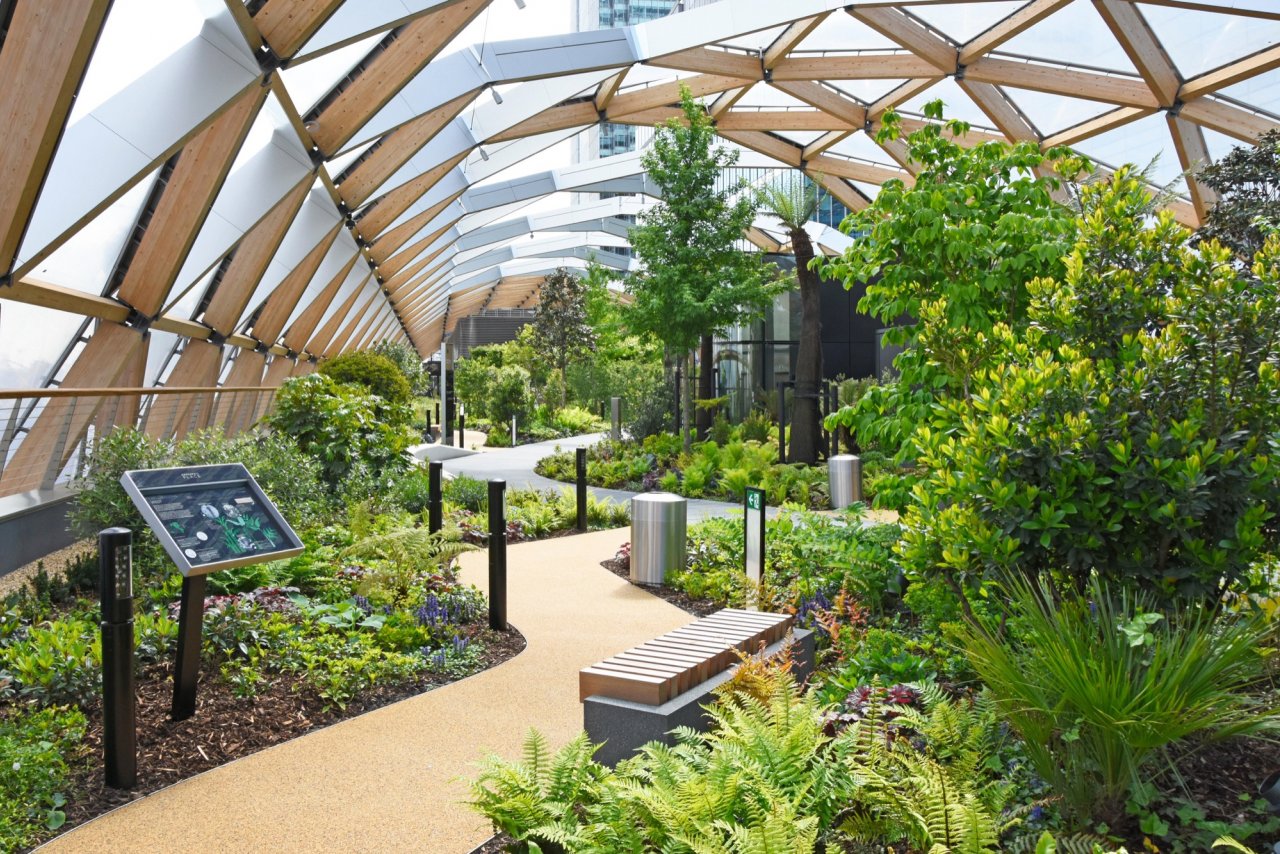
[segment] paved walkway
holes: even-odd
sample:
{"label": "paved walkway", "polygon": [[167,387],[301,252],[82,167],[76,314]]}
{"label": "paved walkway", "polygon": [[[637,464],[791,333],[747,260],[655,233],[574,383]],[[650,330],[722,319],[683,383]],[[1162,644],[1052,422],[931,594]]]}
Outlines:
{"label": "paved walkway", "polygon": [[[598,565],[630,537],[626,528],[517,545],[509,548],[508,619],[526,638],[529,646],[511,661],[467,679],[304,736],[186,780],[83,825],[48,843],[47,852],[249,852],[382,851],[468,852],[491,834],[487,824],[463,804],[474,765],[487,750],[516,759],[528,729],[536,726],[556,746],[574,737],[582,728],[582,710],[577,698],[577,673],[582,667],[690,622],[688,614],[636,588]],[[444,462],[446,471],[484,479],[503,476],[512,488],[563,488],[567,485],[533,473],[536,462],[557,448],[571,449],[598,441],[598,434],[485,452]],[[487,552],[471,552],[460,557],[463,580],[487,588]],[[740,511],[736,503],[690,500],[689,521]],[[591,488],[596,497],[627,501],[632,492]]]}
{"label": "paved walkway", "polygon": [[[535,473],[534,469],[538,461],[558,450],[570,450],[594,444],[604,438],[605,434],[598,433],[524,445],[508,449],[491,449],[479,454],[444,461],[444,471],[453,474],[462,474],[484,480],[498,477],[506,479],[508,488],[559,489],[570,488],[571,484],[547,478]],[[741,504],[689,498],[687,520],[690,525],[709,517],[730,515],[741,510]],[[590,493],[598,499],[609,498],[619,503],[626,503],[638,493],[632,491],[589,487]],[[776,512],[776,508],[768,508],[771,518]]]}
{"label": "paved walkway", "polygon": [[[508,618],[527,637],[528,647],[511,661],[465,680],[326,728],[194,777],[85,824],[46,845],[48,852],[258,852],[377,851],[468,852],[490,835],[489,826],[462,804],[475,763],[486,749],[515,759],[529,727],[536,726],[557,746],[581,731],[583,713],[577,698],[577,672],[584,666],[689,622],[689,615],[625,582],[599,566],[629,536],[623,529],[510,546]],[[464,580],[484,588],[487,571],[487,553],[474,551],[461,557]]]}

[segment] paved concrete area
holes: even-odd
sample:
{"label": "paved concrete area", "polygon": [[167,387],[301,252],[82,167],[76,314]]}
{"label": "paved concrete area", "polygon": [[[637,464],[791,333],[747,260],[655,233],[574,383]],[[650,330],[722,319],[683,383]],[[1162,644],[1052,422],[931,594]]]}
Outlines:
{"label": "paved concrete area", "polygon": [[[453,474],[463,474],[479,479],[504,478],[509,488],[558,489],[571,488],[569,484],[543,477],[535,473],[534,468],[539,460],[559,450],[570,450],[594,444],[604,438],[606,434],[596,433],[525,445],[507,449],[491,449],[482,454],[444,461],[444,471]],[[697,499],[688,499],[688,523],[692,524],[709,517],[730,515],[741,512],[741,504]],[[599,499],[609,498],[619,503],[627,503],[637,493],[624,490],[589,487],[591,494]],[[768,508],[770,517],[776,514],[776,508]]]}
{"label": "paved concrete area", "polygon": [[[577,699],[577,673],[582,667],[690,622],[685,613],[631,585],[599,566],[629,536],[625,530],[613,530],[510,546],[508,620],[526,636],[529,647],[511,661],[473,677],[313,733],[197,776],[94,820],[52,841],[41,850],[63,854],[71,852],[386,852],[391,851],[468,852],[491,834],[488,825],[463,804],[475,763],[487,749],[515,759],[529,727],[537,727],[559,746],[582,730],[582,708]],[[486,552],[462,555],[463,579],[484,588],[487,575]]]}

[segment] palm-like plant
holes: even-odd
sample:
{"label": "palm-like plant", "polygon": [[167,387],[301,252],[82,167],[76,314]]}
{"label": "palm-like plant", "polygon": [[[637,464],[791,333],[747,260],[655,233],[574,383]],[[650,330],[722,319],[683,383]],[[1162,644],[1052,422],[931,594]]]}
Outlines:
{"label": "palm-like plant", "polygon": [[777,218],[787,231],[796,263],[796,273],[801,295],[801,331],[795,370],[794,413],[791,428],[790,456],[794,462],[817,463],[820,435],[819,389],[822,377],[821,310],[820,280],[818,273],[809,267],[814,255],[814,248],[805,226],[817,213],[821,192],[816,182],[792,172],[787,178],[763,188],[760,194],[762,211]]}

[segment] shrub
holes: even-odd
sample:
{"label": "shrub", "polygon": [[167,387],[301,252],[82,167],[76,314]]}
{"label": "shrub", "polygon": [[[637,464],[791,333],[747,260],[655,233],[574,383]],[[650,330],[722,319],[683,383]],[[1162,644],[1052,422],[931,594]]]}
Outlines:
{"label": "shrub", "polygon": [[509,425],[514,416],[518,425],[528,423],[533,407],[533,400],[530,373],[521,367],[512,365],[499,368],[494,375],[487,402],[487,414],[497,425]]}
{"label": "shrub", "polygon": [[390,358],[371,351],[357,351],[337,356],[322,363],[319,370],[337,383],[354,384],[392,404],[406,404],[412,395],[410,383],[404,374]]}
{"label": "shrub", "polygon": [[96,624],[87,619],[68,617],[28,628],[24,639],[0,648],[0,672],[5,672],[13,679],[19,695],[41,705],[73,704],[90,706],[99,692],[102,658],[100,633]]}
{"label": "shrub", "polygon": [[466,408],[468,415],[476,417],[491,416],[489,405],[490,393],[496,381],[497,367],[480,358],[479,347],[470,358],[456,361],[453,366],[453,376],[454,392],[457,398]]}
{"label": "shrub", "polygon": [[[971,377],[969,397],[943,401],[911,440],[925,471],[905,516],[904,555],[914,569],[989,578],[1006,569],[1027,574],[1052,573],[1079,590],[1094,571],[1122,583],[1135,582],[1167,600],[1214,599],[1242,579],[1257,556],[1276,547],[1280,531],[1267,520],[1280,508],[1280,339],[1280,237],[1269,240],[1247,276],[1238,269],[1228,251],[1209,242],[1191,251],[1185,231],[1164,211],[1149,229],[1141,221],[1151,198],[1136,175],[1122,168],[1111,181],[1084,189],[1080,239],[1068,260],[1065,280],[1034,282],[1029,315],[1036,325],[1020,334],[998,325],[987,340],[1000,357]],[[922,327],[943,322],[926,308]]]}
{"label": "shrub", "polygon": [[373,346],[372,352],[388,359],[396,365],[410,385],[413,396],[426,395],[429,377],[424,369],[422,357],[409,345],[399,341],[385,340]]}
{"label": "shrub", "polygon": [[603,430],[606,426],[604,422],[585,409],[574,406],[568,406],[558,410],[554,416],[552,424],[557,430],[567,436],[579,435]]}
{"label": "shrub", "polygon": [[1054,787],[1074,825],[1082,830],[1100,821],[1113,825],[1124,816],[1125,802],[1164,748],[1190,737],[1211,738],[1250,732],[1276,722],[1275,710],[1253,706],[1247,695],[1265,674],[1265,663],[1257,648],[1269,630],[1265,623],[1241,617],[1220,618],[1211,610],[1191,609],[1173,618],[1161,618],[1151,597],[1115,591],[1094,580],[1086,595],[1066,593],[1015,577],[1006,584],[1004,602],[1013,633],[1001,635],[995,622],[958,627],[959,642],[992,695],[1003,718],[1024,738],[1027,754],[1038,773]]}
{"label": "shrub", "polygon": [[156,538],[120,484],[120,477],[125,471],[161,467],[166,462],[168,447],[150,440],[145,434],[130,427],[122,427],[96,439],[91,447],[84,474],[74,482],[79,494],[70,515],[72,529],[81,538],[93,537],[102,529],[113,526],[124,526],[134,531],[133,552],[135,569],[143,579],[155,572],[166,572],[169,565],[168,559]]}
{"label": "shrub", "polygon": [[453,505],[474,512],[479,512],[487,506],[488,496],[488,487],[486,482],[464,475],[444,480],[442,484],[442,491],[443,499]]}
{"label": "shrub", "polygon": [[87,728],[85,716],[79,710],[51,708],[29,713],[19,713],[0,718],[0,776],[0,849],[15,851],[34,845],[51,830],[58,830],[66,820],[64,809],[71,783],[70,774],[85,752],[82,742]]}
{"label": "shrub", "polygon": [[288,380],[277,393],[275,407],[268,420],[273,429],[292,438],[303,452],[320,463],[325,483],[335,492],[342,493],[346,480],[359,473],[361,465],[375,478],[408,465],[403,453],[410,443],[410,437],[404,425],[407,421],[408,407],[390,407],[403,418],[385,418],[386,407],[377,398],[337,385],[326,375],[318,373]]}

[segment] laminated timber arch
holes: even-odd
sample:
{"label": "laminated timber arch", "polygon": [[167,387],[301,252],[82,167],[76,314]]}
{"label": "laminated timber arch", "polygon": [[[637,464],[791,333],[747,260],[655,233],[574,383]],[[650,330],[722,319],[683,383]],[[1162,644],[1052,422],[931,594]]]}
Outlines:
{"label": "laminated timber arch", "polygon": [[[875,141],[884,111],[899,107],[908,130],[924,120],[911,106],[941,94],[975,126],[967,140],[1009,139],[1088,148],[1133,133],[1136,145],[1119,156],[1142,164],[1161,152],[1171,168],[1191,173],[1231,141],[1253,142],[1280,123],[1280,12],[1270,0],[728,0],[623,29],[475,43],[466,27],[480,16],[538,14],[501,0],[195,0],[148,7],[155,18],[189,6],[194,24],[159,51],[148,68],[78,109],[85,87],[111,78],[107,47],[142,46],[149,34],[111,27],[130,0],[12,0],[0,8],[0,114],[11,135],[0,151],[0,395],[0,496],[42,486],[58,475],[90,431],[130,422],[161,436],[212,425],[244,430],[269,406],[270,389],[327,357],[384,340],[403,340],[428,356],[461,318],[477,310],[531,305],[543,274],[559,265],[582,266],[596,247],[625,245],[628,221],[654,192],[635,153],[527,175],[528,159],[604,122],[648,126],[675,116],[682,85],[702,99],[723,140],[742,149],[744,168],[803,171],[851,210],[864,207],[886,179],[914,180],[901,143]],[[1191,175],[1171,209],[1188,226],[1199,223],[1217,199]],[[764,218],[743,236],[762,248],[779,249],[786,237]],[[556,193],[628,195],[570,206],[528,207]],[[131,390],[124,395],[39,395],[51,387]],[[1039,45],[1088,41],[1088,62]],[[30,329],[60,318],[66,340],[44,341]],[[817,229],[819,244],[838,252],[844,235]],[[191,394],[144,393],[157,386],[192,388]],[[1057,118],[1046,103],[1074,104]]]}

